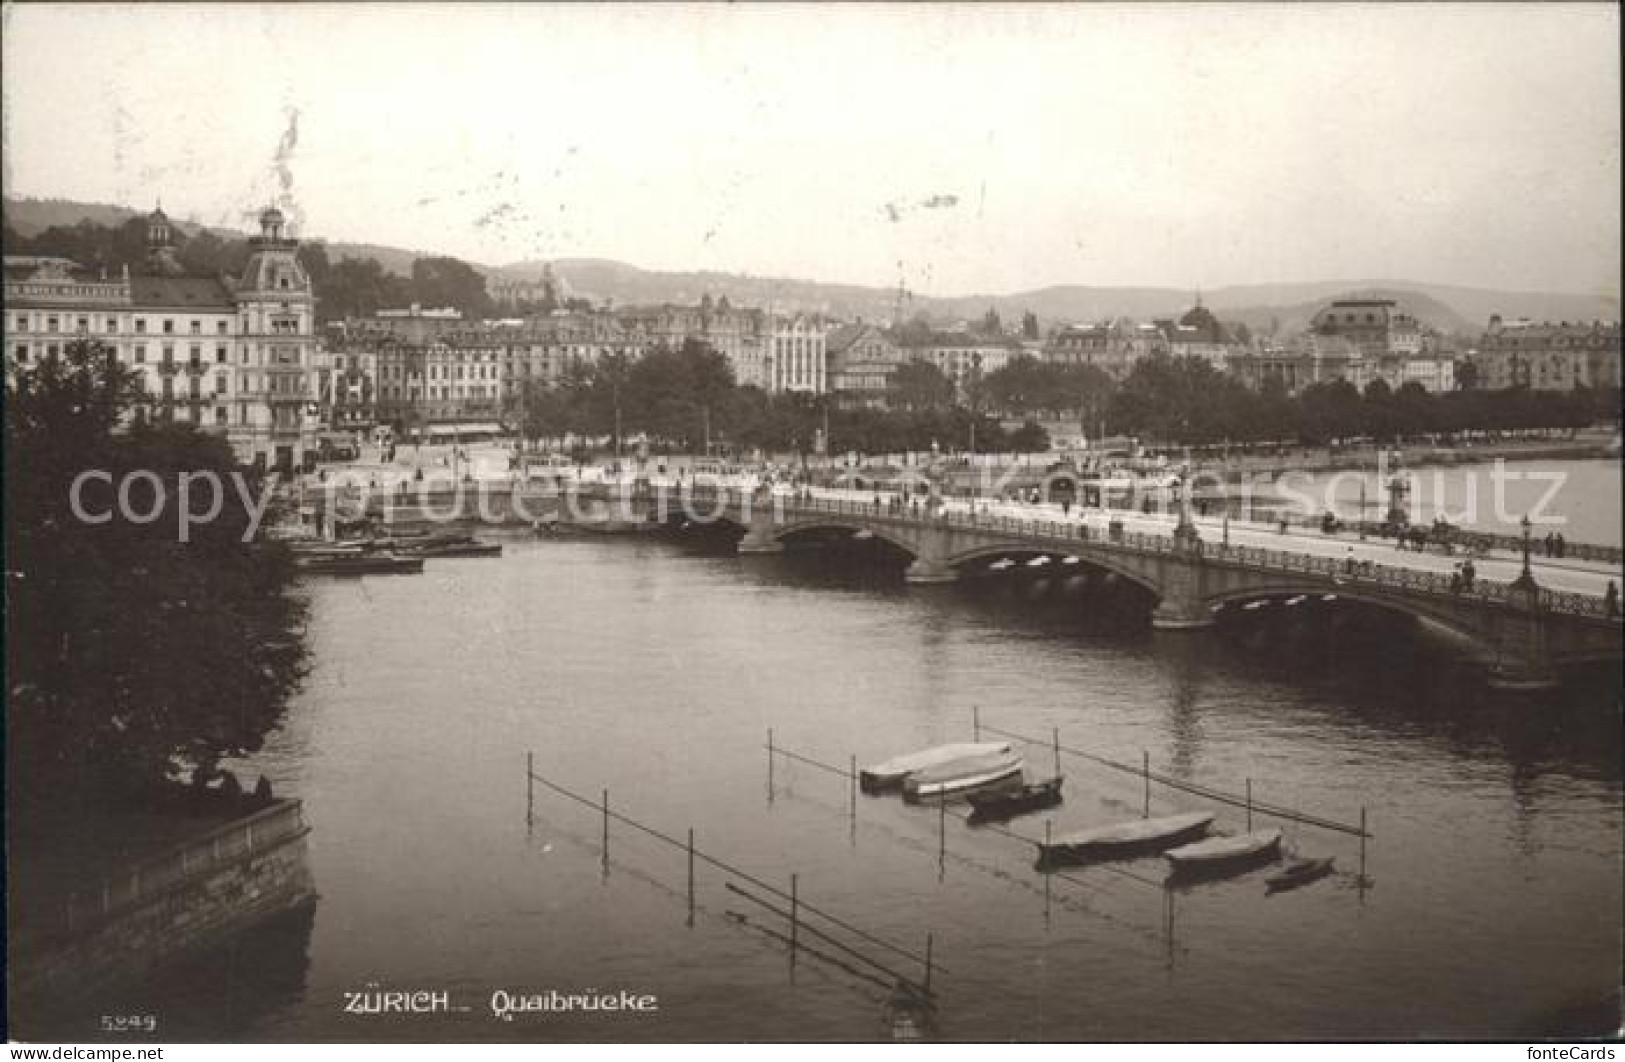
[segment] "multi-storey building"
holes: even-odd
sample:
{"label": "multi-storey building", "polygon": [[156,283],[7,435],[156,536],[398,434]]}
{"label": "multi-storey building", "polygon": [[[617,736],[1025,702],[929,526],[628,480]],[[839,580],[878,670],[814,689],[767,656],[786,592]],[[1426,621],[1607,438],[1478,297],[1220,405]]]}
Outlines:
{"label": "multi-storey building", "polygon": [[1526,320],[1505,321],[1498,315],[1491,317],[1474,360],[1479,372],[1480,386],[1493,389],[1523,387],[1539,390],[1570,390],[1577,387],[1616,388],[1620,386],[1621,343],[1619,322],[1534,323]]}
{"label": "multi-storey building", "polygon": [[814,318],[798,314],[788,318],[769,317],[765,351],[753,375],[766,380],[766,389],[770,392],[798,392],[820,394],[827,392],[826,332],[821,322]]}
{"label": "multi-storey building", "polygon": [[1076,324],[1067,325],[1053,331],[1043,345],[1041,355],[1043,360],[1052,364],[1089,366],[1100,369],[1117,380],[1125,377],[1139,361],[1158,353],[1168,353],[1168,342],[1163,330],[1151,323],[1139,324],[1120,318],[1088,325]]}
{"label": "multi-storey building", "polygon": [[133,276],[127,268],[117,280],[89,276],[81,266],[62,258],[6,258],[7,365],[17,368],[63,351],[67,344],[83,337],[101,342],[135,375],[143,394],[134,415],[190,423],[226,437],[241,462],[286,468],[305,465],[315,453],[316,345],[314,337],[314,293],[297,259],[297,241],[282,234],[283,215],[272,207],[261,216],[261,235],[250,240],[251,253],[240,280],[183,276],[176,260],[173,227],[160,209],[148,218],[148,255],[143,271]]}
{"label": "multi-storey building", "polygon": [[892,376],[905,359],[904,353],[882,330],[861,322],[838,326],[828,333],[825,341],[827,384],[838,404],[846,408],[882,409],[887,406]]}

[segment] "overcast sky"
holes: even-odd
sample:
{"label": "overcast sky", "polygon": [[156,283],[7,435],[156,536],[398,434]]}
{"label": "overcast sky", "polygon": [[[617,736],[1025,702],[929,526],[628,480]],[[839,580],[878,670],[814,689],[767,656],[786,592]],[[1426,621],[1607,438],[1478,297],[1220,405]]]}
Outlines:
{"label": "overcast sky", "polygon": [[925,295],[1006,292],[1053,284],[1202,286],[1289,280],[1400,278],[1528,290],[1619,292],[1621,176],[1617,10],[1611,5],[1082,5],[800,6],[156,5],[6,7],[4,33],[4,175],[7,194],[102,200],[238,227],[268,198],[284,202],[305,234],[453,253],[489,265],[531,258],[609,257],[652,268],[721,270],[907,287]]}

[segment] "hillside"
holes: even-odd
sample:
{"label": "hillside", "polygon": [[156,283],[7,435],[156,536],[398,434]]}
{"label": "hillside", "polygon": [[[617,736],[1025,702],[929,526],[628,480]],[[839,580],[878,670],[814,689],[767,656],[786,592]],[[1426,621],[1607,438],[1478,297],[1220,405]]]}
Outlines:
{"label": "hillside", "polygon": [[[551,264],[576,295],[615,306],[696,302],[706,293],[740,304],[880,321],[923,314],[940,321],[978,319],[990,306],[1012,324],[1030,309],[1046,325],[1125,316],[1141,320],[1177,316],[1190,307],[1194,293],[1177,288],[1058,285],[1009,294],[933,298],[903,293],[891,288],[706,271],[656,271],[609,259],[565,258]],[[1409,280],[1349,280],[1237,285],[1202,291],[1203,302],[1222,317],[1264,330],[1273,319],[1285,333],[1302,328],[1326,300],[1354,295],[1394,298],[1405,302],[1424,323],[1440,330],[1470,334],[1480,331],[1491,314],[1549,320],[1619,319],[1618,294],[1511,292]],[[22,235],[33,235],[53,225],[72,225],[84,218],[111,225],[145,212],[104,204],[6,197],[4,204],[5,222]],[[436,252],[359,243],[331,242],[308,237],[326,243],[329,258],[376,258],[386,271],[409,276],[414,258]],[[472,265],[488,276],[532,280],[541,277],[545,262],[527,261],[500,266]],[[228,229],[210,229],[223,237],[245,235]],[[181,230],[194,233],[199,227],[181,222]]]}

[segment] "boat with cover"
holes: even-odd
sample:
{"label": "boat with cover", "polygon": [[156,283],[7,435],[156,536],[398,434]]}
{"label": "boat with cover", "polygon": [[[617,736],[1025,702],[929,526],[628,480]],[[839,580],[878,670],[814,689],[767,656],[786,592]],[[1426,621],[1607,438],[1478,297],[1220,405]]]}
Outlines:
{"label": "boat with cover", "polygon": [[1229,837],[1216,837],[1172,849],[1164,854],[1177,870],[1195,870],[1222,867],[1278,854],[1282,831],[1275,829],[1267,829]]}
{"label": "boat with cover", "polygon": [[389,553],[358,553],[339,555],[310,555],[295,558],[295,567],[303,573],[337,575],[391,574],[408,574],[421,572],[424,564],[422,557],[404,557]]}
{"label": "boat with cover", "polygon": [[971,822],[1003,821],[1025,813],[1050,807],[1060,803],[1063,775],[1050,778],[1030,782],[1023,780],[1014,785],[985,789],[968,794],[967,798],[972,807]]}
{"label": "boat with cover", "polygon": [[1323,858],[1304,858],[1295,860],[1276,873],[1265,879],[1267,892],[1283,891],[1309,884],[1333,872],[1334,857]]}
{"label": "boat with cover", "polygon": [[1009,753],[1012,747],[1008,742],[990,743],[975,743],[963,742],[946,744],[902,755],[865,768],[860,771],[860,786],[866,792],[880,792],[901,787],[906,777],[915,772],[974,755],[1001,752]]}
{"label": "boat with cover", "polygon": [[1068,833],[1052,838],[1048,845],[1038,843],[1041,858],[1050,859],[1119,856],[1140,852],[1154,852],[1204,835],[1215,817],[1213,813],[1197,812],[1157,818],[1132,820]]}
{"label": "boat with cover", "polygon": [[903,797],[908,802],[945,798],[1020,777],[1023,767],[1023,756],[1011,751],[976,754],[956,759],[911,773],[903,781]]}

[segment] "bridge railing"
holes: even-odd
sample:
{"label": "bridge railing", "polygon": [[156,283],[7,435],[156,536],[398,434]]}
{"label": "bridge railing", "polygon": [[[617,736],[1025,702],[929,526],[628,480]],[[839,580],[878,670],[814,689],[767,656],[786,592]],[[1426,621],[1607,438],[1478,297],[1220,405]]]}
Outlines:
{"label": "bridge railing", "polygon": [[[778,496],[773,503],[794,511],[831,513],[904,526],[919,527],[948,525],[996,532],[1037,540],[1060,550],[1073,549],[1078,542],[1117,551],[1161,554],[1175,552],[1180,547],[1172,536],[1130,531],[1117,527],[1104,534],[1082,523],[1026,519],[1001,515],[941,510],[933,516],[914,502],[819,497],[798,493]],[[1259,547],[1201,541],[1198,546],[1203,560],[1263,570],[1323,577],[1337,584],[1366,584],[1399,591],[1504,606],[1523,596],[1511,584],[1482,578],[1466,583],[1458,576],[1363,560],[1354,560]],[[1540,604],[1549,612],[1593,618],[1620,620],[1617,608],[1611,612],[1604,597],[1574,592],[1541,589]],[[726,494],[728,503],[743,502],[743,494],[735,489],[698,487],[687,493],[714,501],[718,494]]]}

